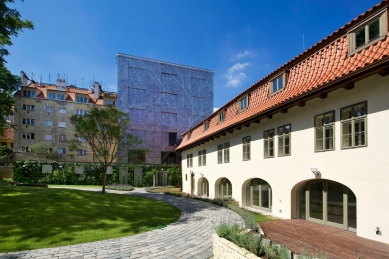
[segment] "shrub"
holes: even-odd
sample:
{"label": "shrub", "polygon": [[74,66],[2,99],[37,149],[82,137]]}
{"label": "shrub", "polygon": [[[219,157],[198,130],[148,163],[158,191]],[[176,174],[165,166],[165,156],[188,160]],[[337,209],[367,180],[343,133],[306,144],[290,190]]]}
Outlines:
{"label": "shrub", "polygon": [[111,190],[126,191],[130,191],[134,190],[134,187],[130,185],[125,185],[115,184],[113,185],[108,185],[107,184],[106,189]]}

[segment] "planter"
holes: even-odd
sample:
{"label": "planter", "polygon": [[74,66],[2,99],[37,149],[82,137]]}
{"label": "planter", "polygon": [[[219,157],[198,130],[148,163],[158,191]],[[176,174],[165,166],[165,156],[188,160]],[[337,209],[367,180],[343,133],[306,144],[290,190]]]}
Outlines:
{"label": "planter", "polygon": [[223,238],[220,238],[217,234],[213,234],[212,236],[213,248],[214,259],[235,259],[256,258],[260,258],[246,250],[246,249],[239,247],[233,243]]}
{"label": "planter", "polygon": [[156,193],[172,192],[180,192],[181,190],[181,188],[155,188],[153,189],[149,192]]}
{"label": "planter", "polygon": [[231,204],[237,206],[239,206],[239,201],[223,201],[223,204]]}

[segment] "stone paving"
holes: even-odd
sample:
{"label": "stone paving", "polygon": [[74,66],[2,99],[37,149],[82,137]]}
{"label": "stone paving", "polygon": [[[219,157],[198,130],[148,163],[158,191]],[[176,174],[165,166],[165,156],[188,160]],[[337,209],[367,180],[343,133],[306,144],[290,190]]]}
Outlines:
{"label": "stone paving", "polygon": [[[127,237],[111,239],[107,240],[52,248],[4,253],[0,253],[0,258],[109,258],[138,258],[142,259],[155,258],[192,258],[199,259],[210,258],[213,256],[212,249],[212,233],[214,233],[214,227],[220,222],[232,222],[242,225],[242,219],[235,213],[223,207],[209,203],[192,199],[177,197],[168,195],[147,193],[142,189],[136,189],[135,191],[129,192],[106,191],[112,193],[116,193],[136,195],[159,200],[166,202],[178,208],[182,211],[182,215],[178,221],[169,225],[165,228]],[[99,189],[84,189],[91,191],[99,191]]]}

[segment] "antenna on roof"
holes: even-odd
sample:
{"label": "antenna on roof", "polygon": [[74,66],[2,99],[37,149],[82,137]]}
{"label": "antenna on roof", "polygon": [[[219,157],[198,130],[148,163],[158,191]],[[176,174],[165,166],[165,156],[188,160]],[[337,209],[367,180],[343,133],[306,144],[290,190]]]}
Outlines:
{"label": "antenna on roof", "polygon": [[304,40],[305,42],[304,37],[304,33],[303,35],[303,51],[305,51],[305,43]]}
{"label": "antenna on roof", "polygon": [[42,74],[41,72],[39,85],[41,86],[42,82]]}
{"label": "antenna on roof", "polygon": [[33,82],[34,80],[35,82],[34,78],[34,74],[35,73],[31,72]]}
{"label": "antenna on roof", "polygon": [[57,78],[58,80],[60,77],[60,73],[58,73]]}
{"label": "antenna on roof", "polygon": [[49,72],[49,82],[51,85],[51,74]]}

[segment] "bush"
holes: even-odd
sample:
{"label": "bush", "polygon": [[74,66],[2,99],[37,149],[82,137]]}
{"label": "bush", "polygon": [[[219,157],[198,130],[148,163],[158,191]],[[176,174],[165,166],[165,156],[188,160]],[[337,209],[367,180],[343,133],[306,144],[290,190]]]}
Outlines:
{"label": "bush", "polygon": [[130,185],[126,185],[114,184],[115,185],[110,185],[106,186],[106,189],[111,190],[126,191],[130,191],[134,190],[134,187]]}
{"label": "bush", "polygon": [[251,231],[247,233],[246,229],[240,227],[236,224],[220,223],[216,228],[216,232],[219,236],[228,240],[258,256],[263,255],[262,238],[255,236]]}

